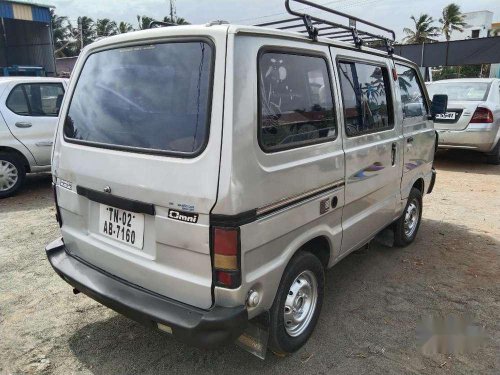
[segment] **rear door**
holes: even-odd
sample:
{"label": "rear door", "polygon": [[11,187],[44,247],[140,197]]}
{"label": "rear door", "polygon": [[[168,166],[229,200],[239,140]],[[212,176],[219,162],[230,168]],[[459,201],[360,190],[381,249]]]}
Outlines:
{"label": "rear door", "polygon": [[332,53],[337,62],[337,73],[340,79],[340,87],[343,106],[343,120],[345,135],[344,141],[346,178],[345,193],[345,203],[342,222],[343,228],[342,251],[349,251],[361,245],[394,220],[400,195],[401,163],[401,129],[394,115],[393,97],[394,93],[391,81],[390,67],[386,58],[359,53],[332,49]]}
{"label": "rear door", "polygon": [[14,136],[29,149],[35,160],[37,165],[42,166],[46,166],[50,165],[51,150],[55,131],[57,125],[59,112],[64,95],[65,88],[62,82],[35,82],[11,83],[9,87],[5,92],[1,100],[1,110],[5,120]]}
{"label": "rear door", "polygon": [[213,27],[209,37],[175,35],[178,30],[168,30],[170,39],[131,42],[118,47],[99,44],[80,59],[72,85],[72,98],[61,123],[54,154],[53,170],[58,182],[57,194],[62,216],[62,231],[66,246],[72,254],[113,275],[158,294],[201,308],[209,308],[212,304],[212,272],[209,239],[209,213],[216,200],[221,141],[223,91],[224,83],[226,28]]}
{"label": "rear door", "polygon": [[435,147],[436,138],[433,123],[428,117],[429,111],[425,95],[423,89],[423,84],[417,71],[414,67],[400,63],[396,63],[396,70],[398,78],[398,94],[400,98],[400,103],[399,116],[402,116],[404,141],[404,159],[402,185],[402,194],[403,198],[407,197],[414,182],[420,177],[426,176],[431,171]]}

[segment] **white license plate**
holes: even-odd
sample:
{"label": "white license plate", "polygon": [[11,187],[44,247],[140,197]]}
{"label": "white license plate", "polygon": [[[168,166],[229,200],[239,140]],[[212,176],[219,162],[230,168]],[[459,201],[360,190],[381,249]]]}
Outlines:
{"label": "white license plate", "polygon": [[455,120],[456,116],[456,113],[454,112],[445,112],[447,113],[440,114],[436,114],[436,119],[443,120]]}
{"label": "white license plate", "polygon": [[144,214],[136,213],[101,204],[100,205],[99,228],[99,233],[107,237],[123,243],[125,243],[139,249],[143,249],[144,227]]}

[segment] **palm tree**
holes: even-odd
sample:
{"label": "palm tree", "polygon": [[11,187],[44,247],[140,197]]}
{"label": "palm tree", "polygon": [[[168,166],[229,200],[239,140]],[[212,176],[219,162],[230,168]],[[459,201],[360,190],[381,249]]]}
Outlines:
{"label": "palm tree", "polygon": [[121,21],[118,26],[118,31],[120,34],[127,33],[133,31],[134,31],[133,27],[130,23]]}
{"label": "palm tree", "polygon": [[163,20],[163,22],[173,23],[177,25],[187,25],[191,24],[184,19],[185,18],[179,17],[178,17],[174,15],[173,17],[169,16],[165,16]]}
{"label": "palm tree", "polygon": [[451,3],[444,8],[442,12],[442,18],[439,19],[439,21],[442,25],[442,31],[445,36],[447,41],[449,41],[451,37],[452,32],[455,31],[463,32],[465,26],[468,26],[464,20],[464,16],[460,10],[460,6],[454,3]]}
{"label": "palm tree", "polygon": [[81,45],[85,46],[94,42],[97,36],[95,23],[93,19],[85,16],[78,18],[78,22],[80,30],[79,31],[80,35],[79,36],[79,41],[80,43],[77,49],[79,53]]}
{"label": "palm tree", "polygon": [[426,42],[432,42],[436,40],[430,38],[440,35],[440,28],[431,25],[435,22],[432,17],[426,14],[421,14],[417,20],[414,16],[409,17],[415,22],[415,30],[404,28],[404,32],[407,36],[402,40],[409,44],[416,43],[420,44]]}
{"label": "palm tree", "polygon": [[61,16],[57,16],[54,11],[54,9],[51,9],[51,23],[53,36],[54,50],[54,54],[58,57],[65,57],[72,56],[71,44],[74,43],[74,36],[72,31],[72,27],[67,17]]}
{"label": "palm tree", "polygon": [[149,29],[151,22],[156,21],[155,19],[147,16],[141,16],[137,15],[137,19],[139,26],[139,30],[142,30]]}
{"label": "palm tree", "polygon": [[98,19],[95,24],[97,37],[106,37],[119,34],[118,33],[118,28],[115,22],[107,18],[103,18],[105,19]]}

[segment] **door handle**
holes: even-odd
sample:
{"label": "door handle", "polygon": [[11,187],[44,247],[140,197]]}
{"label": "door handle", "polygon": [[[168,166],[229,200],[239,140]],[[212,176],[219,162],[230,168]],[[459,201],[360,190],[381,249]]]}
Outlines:
{"label": "door handle", "polygon": [[394,141],[394,143],[392,143],[392,148],[391,159],[391,163],[393,167],[395,165],[396,157],[397,145]]}
{"label": "door handle", "polygon": [[32,127],[32,123],[26,122],[16,122],[15,125],[16,127],[21,128],[28,128]]}
{"label": "door handle", "polygon": [[414,139],[413,137],[409,137],[408,139],[407,137],[407,143],[413,143]]}

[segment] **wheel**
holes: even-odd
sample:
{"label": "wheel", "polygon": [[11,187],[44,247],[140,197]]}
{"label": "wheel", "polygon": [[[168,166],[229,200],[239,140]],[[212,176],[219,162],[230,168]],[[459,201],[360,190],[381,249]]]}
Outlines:
{"label": "wheel", "polygon": [[412,188],[410,192],[406,206],[402,215],[396,222],[394,226],[394,244],[400,247],[408,245],[414,241],[420,225],[422,213],[422,193],[417,188]]}
{"label": "wheel", "polygon": [[5,198],[13,195],[19,190],[22,185],[24,181],[25,175],[25,168],[22,162],[15,155],[8,153],[0,153],[0,198]]}
{"label": "wheel", "polygon": [[319,259],[311,253],[303,251],[296,254],[287,265],[270,312],[269,347],[275,354],[280,356],[295,352],[304,345],[311,335],[317,322],[322,307],[325,275],[323,266]]}
{"label": "wheel", "polygon": [[500,140],[496,145],[495,147],[490,154],[487,154],[487,161],[489,164],[500,165]]}

